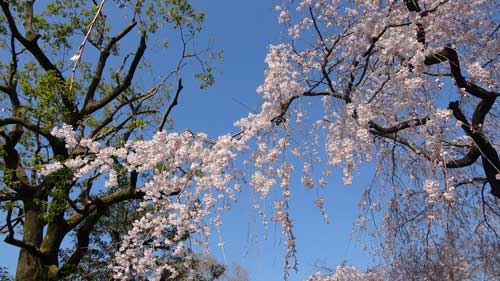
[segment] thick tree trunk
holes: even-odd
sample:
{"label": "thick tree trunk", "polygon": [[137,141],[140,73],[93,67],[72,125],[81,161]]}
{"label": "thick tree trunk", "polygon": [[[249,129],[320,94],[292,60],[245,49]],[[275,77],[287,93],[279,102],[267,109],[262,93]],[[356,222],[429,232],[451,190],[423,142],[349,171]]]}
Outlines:
{"label": "thick tree trunk", "polygon": [[19,256],[16,272],[16,276],[15,281],[41,281],[48,280],[47,268],[43,264],[41,258],[33,255],[26,250],[25,249],[21,249]]}
{"label": "thick tree trunk", "polygon": [[[43,281],[48,279],[47,268],[44,264],[42,258],[35,255],[29,251],[21,248],[18,261],[15,281]],[[23,241],[28,244],[39,247],[42,241],[43,235],[43,221],[42,216],[43,212],[39,206],[30,200],[24,202],[25,220],[23,230]]]}

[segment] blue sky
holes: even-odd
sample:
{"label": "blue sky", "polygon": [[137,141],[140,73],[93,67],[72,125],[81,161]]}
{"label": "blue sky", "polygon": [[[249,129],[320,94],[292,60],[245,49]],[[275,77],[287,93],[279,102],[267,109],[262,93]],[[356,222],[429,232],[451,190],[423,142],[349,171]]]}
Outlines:
{"label": "blue sky", "polygon": [[[259,98],[255,90],[263,80],[265,67],[264,61],[268,45],[286,40],[286,35],[278,24],[274,7],[278,1],[260,0],[251,1],[235,0],[198,0],[193,2],[196,7],[205,11],[206,15],[202,40],[212,40],[214,49],[224,49],[224,62],[217,65],[220,72],[216,77],[216,85],[202,92],[195,85],[186,84],[178,105],[172,113],[177,130],[189,129],[193,131],[204,131],[212,137],[234,131],[233,122],[247,115],[249,109],[257,109]],[[347,187],[343,186],[340,174],[335,172],[329,186],[321,192],[325,199],[325,205],[331,220],[331,224],[325,224],[319,211],[313,203],[319,190],[305,190],[300,183],[300,177],[294,176],[296,184],[292,185],[291,215],[296,228],[295,233],[298,245],[299,272],[291,275],[289,280],[302,280],[319,269],[315,265],[333,266],[346,260],[358,267],[363,268],[369,264],[369,256],[362,251],[358,241],[350,236],[353,224],[359,212],[356,204],[363,189],[370,183],[371,175],[369,168],[364,168],[355,178],[352,186]],[[233,210],[225,215],[225,220],[221,230],[225,244],[225,255],[227,264],[238,263],[250,273],[251,280],[282,280],[283,257],[285,252],[280,227],[272,225],[264,232],[258,213],[252,207],[252,193],[246,190]],[[14,271],[17,258],[17,250],[0,242],[0,264]],[[222,252],[215,246],[212,254],[223,261]],[[154,50],[150,51],[150,59],[154,57]]]}

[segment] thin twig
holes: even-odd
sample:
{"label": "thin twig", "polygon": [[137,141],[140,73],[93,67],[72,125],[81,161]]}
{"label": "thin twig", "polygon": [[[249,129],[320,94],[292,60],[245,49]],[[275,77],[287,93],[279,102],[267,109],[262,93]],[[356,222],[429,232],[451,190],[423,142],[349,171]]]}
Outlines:
{"label": "thin twig", "polygon": [[102,0],[100,4],[98,5],[96,14],[90,23],[86,34],[82,42],[79,47],[78,51],[72,59],[74,58],[75,62],[72,68],[72,73],[70,83],[70,92],[72,91],[74,79],[79,62],[80,63],[84,48],[89,38],[94,25],[102,10],[105,0]]}

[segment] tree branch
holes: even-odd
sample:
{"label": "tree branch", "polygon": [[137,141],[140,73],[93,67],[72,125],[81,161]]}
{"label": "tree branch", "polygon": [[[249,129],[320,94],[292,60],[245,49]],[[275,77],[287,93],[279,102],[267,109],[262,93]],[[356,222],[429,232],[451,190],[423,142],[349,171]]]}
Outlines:
{"label": "tree branch", "polygon": [[421,126],[419,125],[424,125],[431,119],[428,117],[425,117],[421,118],[416,118],[408,120],[401,122],[396,125],[389,127],[382,127],[373,121],[370,121],[369,124],[370,128],[374,129],[382,134],[387,134],[396,133],[402,130],[412,127]]}
{"label": "tree branch", "polygon": [[90,239],[89,238],[90,234],[99,220],[104,214],[96,211],[87,217],[83,223],[79,226],[76,232],[77,243],[73,252],[66,262],[61,266],[57,274],[59,276],[63,276],[67,273],[73,270],[78,265],[85,254],[87,252]]}
{"label": "tree branch", "polygon": [[19,240],[14,237],[15,234],[11,219],[12,215],[12,209],[8,209],[7,211],[6,218],[8,230],[8,234],[5,238],[4,240],[5,242],[14,246],[19,247],[25,249],[35,256],[42,257],[44,256],[38,248],[30,244],[26,243],[23,241]]}
{"label": "tree branch", "polygon": [[29,130],[39,134],[45,137],[47,140],[52,141],[57,141],[58,139],[54,136],[47,132],[42,130],[40,127],[33,124],[28,121],[18,117],[8,117],[10,118],[6,118],[0,119],[0,127],[17,124]]}
{"label": "tree branch", "polygon": [[461,71],[459,59],[456,50],[449,45],[448,45],[437,53],[427,56],[424,61],[424,65],[430,66],[435,64],[439,64],[443,62],[448,61],[449,63],[451,74],[458,88],[463,88],[470,94],[476,97],[481,98],[494,98],[500,95],[499,94],[487,90],[473,83],[466,80],[462,74]]}
{"label": "tree branch", "polygon": [[86,214],[75,213],[69,217],[67,221],[68,225],[68,231],[72,230],[92,213],[96,211],[99,208],[108,208],[112,205],[121,202],[132,199],[141,199],[145,196],[144,192],[133,189],[127,188],[98,198],[94,199],[92,205],[90,205]]}
{"label": "tree branch", "polygon": [[9,3],[6,1],[0,1],[0,5],[5,15],[10,29],[13,35],[37,60],[42,67],[47,71],[51,70],[55,72],[58,78],[64,80],[61,72],[50,60],[40,48],[37,43],[39,35],[31,35],[29,39],[22,36],[18,29],[14,18],[9,9]]}
{"label": "tree branch", "polygon": [[87,105],[82,109],[82,114],[85,115],[91,114],[96,111],[104,107],[130,87],[132,80],[139,63],[143,56],[146,49],[146,35],[143,33],[141,36],[140,42],[133,60],[125,77],[123,81],[119,83],[117,87],[110,93],[104,96],[100,101],[94,102],[89,101]]}
{"label": "tree branch", "polygon": [[409,11],[416,12],[420,12],[421,10],[421,9],[418,3],[418,0],[404,0],[404,2],[407,7]]}
{"label": "tree branch", "polygon": [[161,123],[158,129],[158,131],[163,131],[165,123],[166,123],[167,119],[169,116],[171,111],[178,103],[178,98],[183,88],[182,82],[182,78],[179,78],[178,80],[178,84],[175,96],[174,97],[174,98],[168,107],[167,110],[163,116],[162,119]]}
{"label": "tree branch", "polygon": [[90,132],[88,137],[90,138],[94,138],[102,129],[114,120],[114,117],[124,106],[129,105],[133,102],[139,100],[143,99],[143,100],[148,98],[155,94],[155,92],[149,91],[146,93],[142,94],[138,94],[130,99],[125,98],[127,97],[123,97],[123,100],[113,109],[111,111],[103,120],[101,120],[99,124]]}
{"label": "tree branch", "polygon": [[[0,5],[4,13],[8,23],[9,28],[13,36],[33,55],[43,69],[48,72],[50,71],[54,72],[57,78],[62,81],[66,81],[60,70],[52,62],[47,56],[44,51],[40,48],[37,42],[40,36],[32,31],[30,31],[29,26],[27,31],[28,33],[26,38],[20,33],[18,29],[14,18],[9,8],[9,3],[6,1],[0,1]],[[63,95],[61,98],[64,105],[71,113],[73,124],[77,121],[76,111],[76,107],[73,102],[67,96]],[[29,8],[27,12],[29,14]]]}
{"label": "tree branch", "polygon": [[115,45],[118,42],[132,30],[137,24],[135,20],[132,20],[129,24],[125,29],[114,37],[112,37],[104,49],[100,53],[99,59],[95,69],[94,74],[90,83],[87,90],[82,108],[85,108],[89,103],[93,101],[96,90],[101,80],[102,74],[108,58],[110,54],[112,49]]}
{"label": "tree branch", "polygon": [[[449,107],[452,111],[455,118],[461,122],[462,129],[472,138],[479,151],[480,151],[484,170],[491,188],[491,192],[495,197],[500,198],[500,180],[496,179],[500,172],[500,160],[497,152],[486,136],[482,132],[481,130],[469,125],[465,116],[459,107],[458,102],[450,102]],[[488,112],[492,106],[495,99],[483,99],[478,105],[476,109],[480,107],[483,111]]]}

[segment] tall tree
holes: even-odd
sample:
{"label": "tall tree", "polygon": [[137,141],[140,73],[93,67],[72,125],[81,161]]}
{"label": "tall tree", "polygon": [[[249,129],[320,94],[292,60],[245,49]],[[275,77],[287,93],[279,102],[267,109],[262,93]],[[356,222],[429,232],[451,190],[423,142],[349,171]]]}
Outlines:
{"label": "tall tree", "polygon": [[[131,0],[87,1],[83,0],[25,1],[2,0],[0,18],[0,90],[1,94],[0,133],[1,168],[0,207],[3,212],[1,230],[5,235],[5,242],[20,248],[16,280],[37,280],[58,279],[78,265],[87,252],[91,235],[99,221],[109,214],[114,205],[141,199],[145,194],[136,188],[143,180],[136,171],[128,170],[118,162],[111,160],[106,168],[119,170],[115,178],[117,184],[111,189],[105,188],[100,176],[107,169],[95,170],[82,180],[77,180],[69,168],[50,175],[42,175],[37,172],[42,166],[55,160],[76,159],[93,154],[94,148],[82,145],[72,146],[50,132],[54,127],[66,124],[69,130],[77,130],[78,134],[109,145],[123,144],[132,139],[136,140],[169,126],[171,109],[176,105],[183,86],[181,76],[185,68],[195,65],[203,88],[214,82],[205,55],[207,50],[194,48],[192,42],[201,28],[204,14],[195,10],[188,1],[170,0],[135,1]],[[147,49],[151,42],[159,45],[154,48],[160,54],[170,43],[175,47],[163,63],[164,71],[153,78],[143,77],[138,80],[138,72],[148,70]],[[72,233],[76,234],[74,249],[61,264],[61,242]]]}

